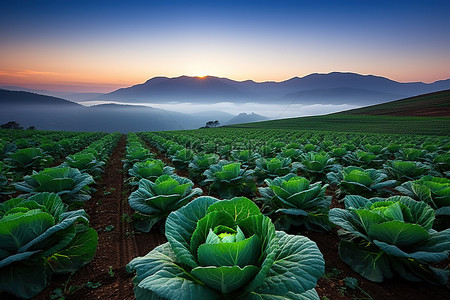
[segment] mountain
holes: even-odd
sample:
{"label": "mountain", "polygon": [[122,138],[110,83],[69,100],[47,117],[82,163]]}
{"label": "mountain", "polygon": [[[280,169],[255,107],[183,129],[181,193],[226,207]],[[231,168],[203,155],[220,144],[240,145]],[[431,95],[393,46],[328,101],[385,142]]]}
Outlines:
{"label": "mountain", "polygon": [[88,101],[96,97],[103,95],[102,93],[87,93],[65,92],[61,92],[45,90],[33,89],[26,88],[14,86],[0,86],[0,90],[1,89],[12,91],[23,91],[48,96],[62,98],[66,100],[78,102],[76,101]]}
{"label": "mountain", "polygon": [[254,113],[249,114],[245,113],[240,113],[240,114],[236,116],[227,122],[226,125],[238,124],[255,122],[269,120],[268,118]]}
{"label": "mountain", "polygon": [[45,130],[88,131],[104,131],[108,132],[119,131],[123,132],[136,131],[147,131],[193,129],[203,126],[205,122],[201,119],[186,114],[144,106],[106,104],[88,107],[59,98],[25,92],[0,90],[0,125],[14,120],[24,127],[34,126],[38,129]]}
{"label": "mountain", "polygon": [[197,77],[180,76],[175,78],[157,77],[151,79],[144,83],[127,88],[123,88],[107,94],[97,97],[96,100],[112,100],[124,102],[153,102],[157,103],[166,102],[189,102],[194,101],[198,103],[207,103],[233,101],[236,99],[251,97],[250,93],[242,90],[216,77],[208,76],[203,78]]}
{"label": "mountain", "polygon": [[246,103],[250,102],[278,104],[309,104],[313,103],[330,104],[345,104],[356,103],[364,105],[386,102],[395,99],[447,89],[450,89],[450,79],[438,81],[430,84],[419,82],[400,83],[384,77],[351,73],[334,72],[326,74],[311,74],[304,77],[296,77],[280,82],[273,82],[235,81],[230,79],[211,76],[201,77],[193,77],[183,76],[174,78],[160,77],[153,78],[142,84],[120,89],[113,92],[96,97],[95,100],[106,100],[133,103],[157,103],[178,102],[201,103],[216,103],[221,102]]}

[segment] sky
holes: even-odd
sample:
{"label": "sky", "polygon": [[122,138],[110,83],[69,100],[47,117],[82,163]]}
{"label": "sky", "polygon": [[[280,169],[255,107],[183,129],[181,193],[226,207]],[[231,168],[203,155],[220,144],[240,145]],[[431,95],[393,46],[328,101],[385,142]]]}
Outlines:
{"label": "sky", "polygon": [[212,75],[236,80],[281,81],[297,76],[301,77],[313,73],[327,73],[336,71],[378,75],[402,82],[421,81],[427,83],[450,78],[450,17],[450,0],[398,1],[332,0],[326,1],[268,1],[262,0],[240,1],[229,0],[191,1],[158,0],[152,1],[123,1],[109,0],[85,1],[1,0],[0,21],[0,84],[59,91],[106,92],[144,82],[155,76],[176,77],[182,75],[197,76]]}

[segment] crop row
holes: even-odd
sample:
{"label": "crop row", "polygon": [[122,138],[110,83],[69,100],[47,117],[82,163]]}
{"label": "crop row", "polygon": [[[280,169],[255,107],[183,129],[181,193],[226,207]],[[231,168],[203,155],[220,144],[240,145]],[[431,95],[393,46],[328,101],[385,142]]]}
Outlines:
{"label": "crop row", "polygon": [[[86,133],[71,137],[71,148],[65,151],[70,153],[72,149],[84,149],[72,155],[68,155],[62,163],[55,167],[42,169],[42,163],[30,164],[27,168],[23,168],[24,159],[14,154],[23,150],[40,148],[28,148],[20,149],[5,158],[8,167],[16,174],[15,179],[22,175],[22,180],[12,183],[16,190],[23,193],[0,204],[0,290],[10,293],[23,298],[30,298],[36,295],[44,289],[53,274],[70,273],[74,272],[93,259],[98,243],[97,232],[89,227],[88,216],[82,208],[84,202],[91,198],[90,194],[93,189],[91,185],[95,183],[93,177],[98,177],[105,163],[121,134],[104,134]],[[19,172],[15,167],[16,160],[24,172]],[[32,160],[42,162],[42,158],[37,155]],[[32,170],[32,175],[25,175]],[[12,190],[7,185],[6,190]],[[41,145],[38,140],[36,145]]]}
{"label": "crop row", "polygon": [[[449,219],[450,193],[448,140],[444,138],[420,138],[414,141],[407,137],[389,136],[375,136],[376,143],[368,144],[364,136],[344,137],[307,133],[306,139],[279,136],[275,139],[250,141],[236,133],[232,141],[202,138],[200,143],[196,141],[203,131],[194,131],[195,138],[177,132],[141,133],[141,137],[169,158],[178,171],[187,170],[192,180],[173,174],[174,169],[155,159],[142,141],[136,136],[137,145],[134,152],[143,154],[141,160],[129,165],[130,182],[139,187],[129,196],[129,204],[136,212],[134,219],[136,229],[147,232],[158,222],[169,242],[156,248],[145,257],[137,258],[129,264],[129,268],[137,273],[135,293],[137,300],[152,296],[174,299],[186,292],[192,297],[218,298],[222,294],[244,299],[283,296],[290,298],[303,297],[316,300],[315,283],[323,273],[323,260],[306,238],[296,235],[303,228],[326,231],[339,225],[341,238],[339,253],[341,259],[362,276],[372,281],[380,282],[398,275],[408,280],[446,284],[447,272],[432,265],[448,258],[450,239]],[[193,187],[195,182],[208,188],[210,195],[226,200],[205,196],[195,197],[201,190]],[[289,245],[282,245],[272,252],[266,248],[274,238]],[[343,203],[344,208],[330,208],[333,200]],[[306,254],[297,242],[297,237],[309,248]],[[275,235],[266,226],[274,226]],[[272,261],[270,254],[280,259]],[[266,241],[260,244],[252,239]]]}

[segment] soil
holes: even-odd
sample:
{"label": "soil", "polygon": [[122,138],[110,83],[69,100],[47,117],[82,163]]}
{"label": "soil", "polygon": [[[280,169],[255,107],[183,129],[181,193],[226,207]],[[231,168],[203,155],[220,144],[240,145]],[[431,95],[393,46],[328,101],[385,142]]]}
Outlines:
{"label": "soil", "polygon": [[[131,220],[132,212],[127,200],[131,191],[128,186],[124,184],[124,175],[121,160],[124,156],[126,137],[122,137],[106,165],[105,170],[98,184],[96,192],[84,208],[90,217],[90,225],[98,231],[99,243],[96,255],[93,261],[71,276],[54,276],[49,286],[34,299],[39,300],[49,299],[57,288],[65,290],[65,299],[108,299],[113,300],[134,299],[132,279],[133,275],[126,272],[125,267],[133,258],[145,255],[155,247],[165,242],[165,238],[156,227],[149,233],[143,233],[135,232]],[[300,233],[316,242],[324,257],[326,264],[326,275],[319,280],[316,289],[321,299],[369,299],[364,293],[357,289],[353,290],[345,286],[344,277],[355,277],[358,281],[358,286],[374,299],[450,299],[450,290],[446,287],[439,287],[424,283],[413,283],[397,278],[381,283],[373,283],[361,277],[340,259],[338,253],[339,238],[336,229],[330,232],[301,231]],[[147,144],[158,159],[162,159],[166,164],[171,165],[171,161],[155,148]],[[332,207],[343,207],[343,203],[333,198]],[[327,195],[334,195],[336,187],[328,187]],[[15,299],[9,296],[0,293],[0,299]],[[187,171],[177,171],[178,175],[187,177]],[[444,263],[448,266],[449,260]]]}

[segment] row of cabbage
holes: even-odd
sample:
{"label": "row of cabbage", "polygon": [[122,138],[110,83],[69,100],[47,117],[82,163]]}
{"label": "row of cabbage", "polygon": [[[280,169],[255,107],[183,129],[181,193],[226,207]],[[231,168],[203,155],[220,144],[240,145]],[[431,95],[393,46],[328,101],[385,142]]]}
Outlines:
{"label": "row of cabbage", "polygon": [[[186,142],[186,138],[178,133],[145,133],[140,135],[167,155],[178,169],[188,169],[192,180],[209,186],[210,193],[224,199],[245,195],[252,198],[264,215],[270,217],[276,228],[288,232],[304,227],[317,230],[328,230],[337,225],[341,227],[340,234],[342,240],[339,249],[342,260],[367,279],[379,282],[391,277],[396,273],[408,280],[417,281],[423,280],[443,284],[449,279],[445,270],[434,268],[431,264],[447,259],[450,248],[450,231],[448,224],[449,193],[448,166],[448,148],[447,139],[435,140],[436,144],[424,145],[428,161],[401,161],[398,156],[404,154],[404,144],[393,148],[381,164],[382,170],[342,164],[336,157],[330,157],[328,153],[312,152],[317,146],[306,144],[275,142],[283,145],[271,158],[253,151],[234,149],[224,153],[206,153],[196,152],[194,147],[188,149],[173,140]],[[195,269],[199,263],[195,247],[187,246],[190,239],[185,235],[178,239],[171,236],[167,229],[176,226],[178,231],[189,231],[169,222],[172,215],[182,218],[177,212],[172,212],[166,224],[166,234],[170,244],[152,251],[147,258],[136,259],[130,265],[137,273],[137,295],[157,295],[171,299],[177,296],[165,288],[150,283],[150,279],[158,278],[160,269],[151,271],[140,262],[153,266],[161,255],[169,255],[175,267],[178,261]],[[280,154],[300,148],[307,150],[297,162]],[[150,160],[132,172],[137,173],[152,173],[157,164]],[[344,198],[345,209],[330,209],[331,197]],[[248,290],[241,286],[229,295],[251,297]],[[166,190],[159,202],[164,203],[164,197],[181,197],[177,190]],[[140,193],[141,202],[147,204],[155,194]],[[185,258],[190,255],[179,246],[187,247],[195,264],[189,265]],[[211,286],[192,273],[194,279],[218,291],[218,287]],[[178,211],[195,208],[195,204],[189,204]],[[235,226],[233,230],[226,231],[226,235],[238,234]],[[245,202],[244,198],[236,198],[230,202]],[[188,292],[196,294],[197,288],[191,287]],[[209,276],[221,278],[226,275],[211,274]],[[200,197],[191,202],[195,203],[206,197]],[[228,266],[237,266],[230,259]],[[172,208],[166,207],[166,217]],[[366,143],[359,146],[369,148]],[[158,169],[170,168],[162,165]],[[273,147],[264,143],[263,147]],[[256,192],[256,184],[261,185]],[[151,216],[155,211],[148,211]],[[221,293],[229,293],[222,289]]]}
{"label": "row of cabbage", "polygon": [[128,181],[131,187],[137,186],[129,197],[129,204],[136,212],[133,219],[136,229],[147,233],[156,223],[164,231],[169,242],[157,247],[145,256],[136,258],[128,264],[128,270],[135,273],[135,295],[137,299],[169,299],[192,298],[218,299],[225,296],[243,299],[258,299],[269,297],[281,297],[310,299],[319,298],[314,288],[318,279],[324,274],[324,260],[317,246],[307,238],[297,235],[290,235],[276,229],[270,218],[262,214],[257,205],[247,198],[238,197],[228,200],[219,200],[213,197],[203,196],[192,199],[202,193],[201,188],[193,188],[193,182],[187,178],[176,175],[173,167],[165,165],[161,160],[154,159],[154,155],[145,147],[145,143],[134,134],[129,134],[124,165],[129,175]]}
{"label": "row of cabbage", "polygon": [[[119,133],[107,135],[102,134],[87,147],[77,153],[67,156],[64,162],[57,167],[47,168],[40,171],[33,170],[31,175],[25,175],[22,181],[14,184],[16,190],[24,194],[0,203],[0,290],[10,293],[22,298],[31,298],[41,292],[48,283],[53,274],[72,273],[91,261],[95,254],[98,242],[97,232],[89,226],[88,214],[81,208],[83,203],[91,198],[90,193],[93,189],[90,185],[94,184],[94,178],[99,176],[105,163],[120,137]],[[90,135],[81,135],[77,137],[86,138]]]}
{"label": "row of cabbage", "polygon": [[[74,153],[78,152],[94,141],[104,136],[104,133],[79,133],[75,134],[66,132],[50,132],[49,136],[39,133],[35,137],[21,138],[14,140],[8,140],[1,136],[0,155],[3,159],[0,163],[0,194],[14,193],[13,183],[21,180],[23,176],[31,174],[34,171],[38,171],[56,164],[68,155]],[[17,131],[20,137],[21,130],[8,130],[16,133]],[[10,132],[9,137],[14,136]]]}

